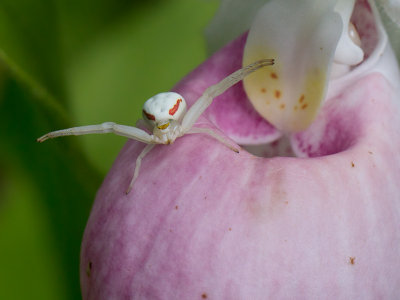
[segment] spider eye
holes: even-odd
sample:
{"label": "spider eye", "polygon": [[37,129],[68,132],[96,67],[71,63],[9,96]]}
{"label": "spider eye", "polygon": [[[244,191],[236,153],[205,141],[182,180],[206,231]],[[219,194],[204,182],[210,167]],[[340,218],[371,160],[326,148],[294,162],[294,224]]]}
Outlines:
{"label": "spider eye", "polygon": [[169,127],[170,123],[168,122],[163,124],[157,125],[157,127],[158,129],[163,130]]}
{"label": "spider eye", "polygon": [[179,98],[171,109],[169,109],[169,115],[173,116],[178,110],[179,108],[179,106],[182,101],[182,100],[183,99]]}
{"label": "spider eye", "polygon": [[149,120],[155,121],[155,116],[147,112],[143,109],[142,111],[144,116]]}

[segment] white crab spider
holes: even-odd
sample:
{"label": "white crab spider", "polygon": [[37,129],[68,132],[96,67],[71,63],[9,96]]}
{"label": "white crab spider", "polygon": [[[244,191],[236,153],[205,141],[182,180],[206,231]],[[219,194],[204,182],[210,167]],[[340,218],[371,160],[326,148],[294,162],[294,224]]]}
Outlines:
{"label": "white crab spider", "polygon": [[144,103],[143,110],[143,116],[146,126],[154,134],[150,134],[145,131],[135,127],[117,124],[112,122],[107,122],[100,124],[69,128],[48,133],[37,139],[38,142],[42,142],[48,139],[62,136],[75,135],[95,134],[112,133],[123,136],[148,144],[139,155],[137,159],[134,174],[126,193],[130,191],[139,174],[141,162],[146,155],[153,148],[155,144],[169,144],[174,142],[176,138],[180,137],[186,134],[201,133],[205,133],[216,139],[234,151],[239,152],[236,148],[232,147],[226,139],[208,128],[193,128],[194,124],[207,107],[212,103],[213,99],[241,80],[246,76],[262,67],[275,64],[273,59],[264,59],[253,63],[243,68],[238,70],[222,80],[218,83],[207,88],[201,97],[190,108],[186,113],[186,102],[182,96],[174,92],[160,93],[149,99]]}

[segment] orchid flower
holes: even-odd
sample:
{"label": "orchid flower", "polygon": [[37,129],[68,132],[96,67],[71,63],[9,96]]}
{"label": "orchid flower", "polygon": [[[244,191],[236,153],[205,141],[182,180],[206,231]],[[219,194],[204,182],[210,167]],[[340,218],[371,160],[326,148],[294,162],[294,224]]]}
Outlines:
{"label": "orchid flower", "polygon": [[[173,90],[184,96],[190,106],[206,88],[247,63],[260,58],[275,58],[276,65],[253,74],[217,98],[194,126],[212,128],[243,147],[239,154],[204,135],[185,136],[168,146],[158,146],[143,160],[141,173],[129,195],[123,193],[130,180],[137,156],[145,145],[130,140],[120,153],[97,195],[83,238],[80,269],[83,299],[393,299],[398,297],[400,282],[400,118],[398,66],[374,2],[365,0],[351,1],[274,0],[264,4],[249,5],[253,17],[243,20],[243,26],[251,20],[251,29],[223,47],[179,83]],[[231,0],[221,6],[228,11]]]}

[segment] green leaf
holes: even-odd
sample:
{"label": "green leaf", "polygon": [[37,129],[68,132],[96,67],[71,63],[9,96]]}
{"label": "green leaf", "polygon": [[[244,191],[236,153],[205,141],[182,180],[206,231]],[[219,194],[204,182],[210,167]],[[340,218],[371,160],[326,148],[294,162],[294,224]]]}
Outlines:
{"label": "green leaf", "polygon": [[[34,101],[30,92],[20,87],[14,79],[6,79],[3,89],[3,96],[0,101],[0,125],[3,129],[0,141],[0,157],[1,165],[5,165],[7,169],[18,170],[22,173],[21,184],[16,183],[12,185],[24,189],[23,183],[28,180],[31,194],[20,193],[21,197],[26,197],[32,201],[37,201],[37,208],[41,208],[41,215],[47,217],[48,230],[54,243],[54,248],[56,255],[52,260],[59,259],[58,268],[62,270],[65,290],[60,292],[68,299],[79,299],[80,293],[78,272],[80,243],[83,231],[96,190],[100,183],[100,177],[82,155],[78,148],[71,139],[61,139],[54,143],[38,144],[35,139],[42,134],[54,128],[65,127],[66,123],[40,102]],[[32,270],[26,271],[22,268],[19,272],[20,282],[32,280],[41,274],[41,270]],[[8,225],[9,235],[20,235],[19,227],[23,227],[25,223]],[[35,260],[35,251],[31,252],[35,247],[27,245],[25,256]],[[1,259],[19,260],[17,248],[15,257],[2,257]],[[34,220],[26,220],[27,224],[36,222]],[[26,201],[22,201],[20,205],[26,205]],[[10,179],[6,172],[3,176]],[[19,199],[9,199],[9,201],[16,201]],[[15,269],[20,265],[16,262]],[[12,177],[13,182],[18,180]],[[24,211],[25,207],[19,206]],[[2,268],[2,272],[7,272]]]}
{"label": "green leaf", "polygon": [[[59,36],[56,15],[56,9],[53,1],[41,0],[30,1],[28,0],[2,0],[0,3],[0,56],[10,67],[18,77],[28,84],[40,99],[46,98],[46,101],[54,101],[53,97],[59,100],[65,100],[65,91],[63,75],[63,58],[61,54],[58,36]],[[57,105],[53,103],[50,105]]]}
{"label": "green leaf", "polygon": [[0,249],[0,298],[5,299],[36,299],[41,300],[50,299],[67,300],[68,281],[63,269],[61,253],[56,251],[53,236],[53,227],[48,217],[49,213],[42,201],[38,201],[40,194],[24,171],[15,167],[15,163],[8,162],[8,167],[1,161],[1,170],[6,172],[7,176],[2,178],[0,211],[0,241],[2,241]]}

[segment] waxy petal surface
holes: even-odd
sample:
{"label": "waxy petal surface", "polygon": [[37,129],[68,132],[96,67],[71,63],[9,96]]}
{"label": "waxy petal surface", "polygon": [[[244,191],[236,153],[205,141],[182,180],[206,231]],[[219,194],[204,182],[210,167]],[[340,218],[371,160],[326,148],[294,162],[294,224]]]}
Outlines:
{"label": "waxy petal surface", "polygon": [[343,25],[340,15],[334,11],[336,1],[332,0],[323,2],[314,0],[300,1],[289,0],[281,1],[270,1],[259,11],[250,30],[245,49],[243,63],[245,65],[260,58],[269,57],[275,58],[275,64],[272,68],[264,69],[245,78],[243,82],[247,94],[255,109],[278,129],[285,132],[296,132],[306,129],[314,119],[325,96],[327,83],[329,78],[329,70],[337,44],[342,32]]}
{"label": "waxy petal surface", "polygon": [[374,73],[357,80],[336,100],[356,103],[347,105],[342,117],[327,105],[326,114],[329,119],[335,120],[339,134],[332,138],[328,135],[324,154],[332,154],[313,158],[258,158],[242,150],[238,155],[207,136],[199,135],[184,136],[169,146],[159,145],[144,159],[140,175],[129,196],[124,193],[132,175],[135,159],[145,145],[130,140],[120,154],[98,193],[83,239],[81,258],[81,285],[84,299],[291,299],[374,299],[379,298],[396,299],[400,283],[400,158],[400,126],[399,95],[381,74]]}
{"label": "waxy petal surface", "polygon": [[[397,299],[400,279],[400,106],[399,73],[390,50],[383,51],[378,44],[380,62],[373,61],[374,51],[368,61],[345,80],[332,83],[320,115],[307,130],[292,136],[291,141],[295,152],[304,158],[281,157],[267,158],[256,157],[244,150],[237,154],[208,136],[198,134],[184,136],[171,145],[158,145],[144,158],[140,174],[131,192],[126,196],[125,191],[131,179],[137,156],[145,145],[130,140],[119,155],[98,193],[83,237],[80,270],[83,299],[347,299]],[[192,104],[205,88],[229,74],[228,68],[238,62],[245,41],[243,37],[222,50],[184,79],[176,88]],[[240,84],[231,93],[222,95],[209,107],[196,126],[216,126],[209,120],[216,121],[219,128],[233,128],[229,135],[256,141],[270,134],[261,130],[242,132],[229,119],[236,114],[216,112],[218,118],[213,119],[214,105],[227,102],[240,103],[236,108],[241,111],[245,102]],[[237,112],[244,124],[253,124],[245,118],[254,118],[243,109],[245,113]]]}

